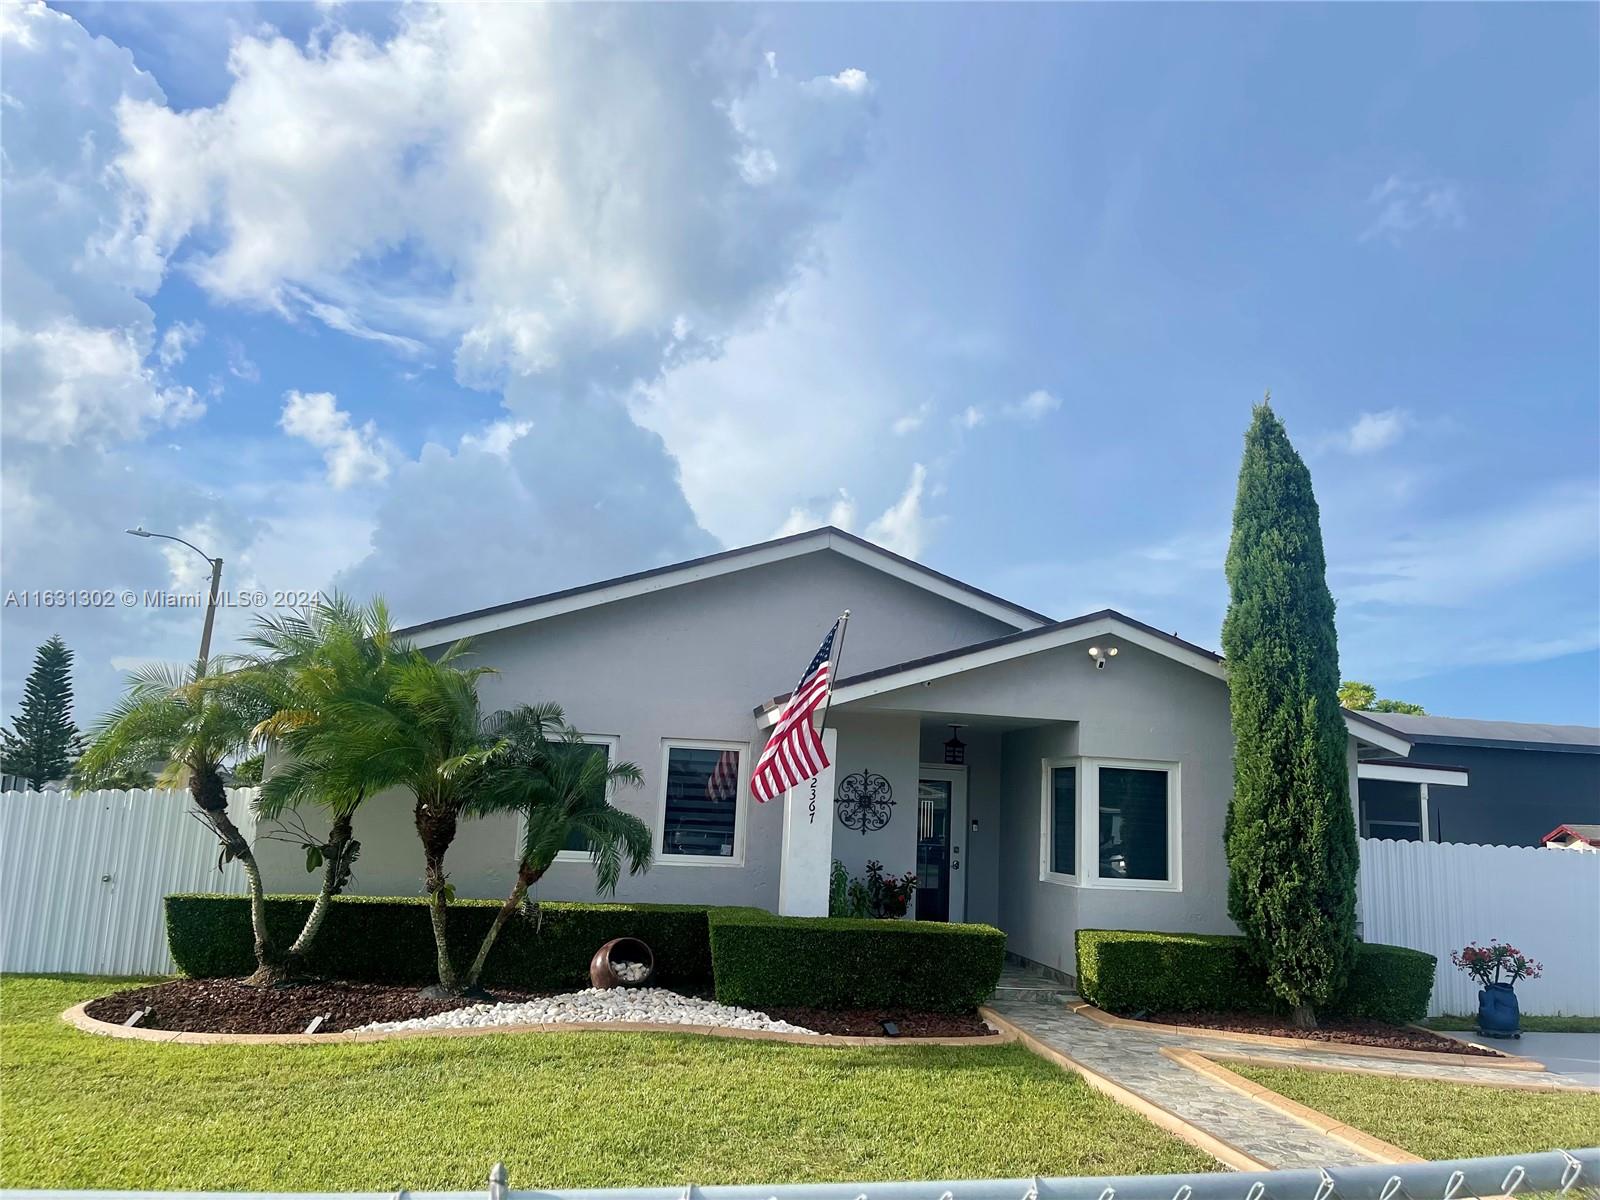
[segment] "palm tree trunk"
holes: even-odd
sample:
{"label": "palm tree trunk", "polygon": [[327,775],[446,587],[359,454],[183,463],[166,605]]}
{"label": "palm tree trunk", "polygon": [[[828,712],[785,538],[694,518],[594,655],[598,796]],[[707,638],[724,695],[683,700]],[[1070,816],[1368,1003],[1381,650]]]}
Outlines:
{"label": "palm tree trunk", "polygon": [[516,912],[531,885],[539,880],[545,872],[543,868],[536,870],[523,861],[519,866],[514,886],[485,935],[467,977],[468,989],[477,987],[491,950],[503,928]]}
{"label": "palm tree trunk", "polygon": [[337,894],[345,868],[344,859],[353,835],[352,820],[350,814],[340,814],[333,820],[328,842],[324,850],[324,866],[322,884],[317,897],[300,933],[287,952],[287,964],[291,971],[298,971],[302,966],[308,951],[324,923],[333,895]]}
{"label": "palm tree trunk", "polygon": [[419,796],[414,809],[414,821],[424,849],[425,869],[425,886],[436,948],[438,988],[445,993],[456,994],[461,990],[460,981],[450,957],[447,934],[448,878],[443,867],[443,859],[456,833],[456,814],[446,805],[438,803],[430,804]]}
{"label": "palm tree trunk", "polygon": [[222,844],[222,861],[238,860],[245,872],[249,889],[254,952],[259,976],[271,975],[275,970],[267,924],[264,887],[259,867],[250,844],[228,815],[226,789],[214,764],[203,763],[191,767],[189,778],[190,796]]}

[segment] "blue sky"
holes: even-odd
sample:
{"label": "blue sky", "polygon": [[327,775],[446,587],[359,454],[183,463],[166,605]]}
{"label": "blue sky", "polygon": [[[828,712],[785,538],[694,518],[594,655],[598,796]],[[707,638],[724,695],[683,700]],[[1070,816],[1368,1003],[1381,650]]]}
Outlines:
{"label": "blue sky", "polygon": [[[1214,647],[1226,596],[1221,570],[1243,429],[1266,388],[1317,481],[1346,673],[1445,714],[1600,724],[1600,30],[1593,6],[749,6],[548,9],[134,4],[16,7],[5,26],[5,588],[192,588],[205,566],[120,534],[132,522],[179,531],[226,558],[233,588],[383,590],[404,618],[430,618],[832,521],[1058,617],[1109,605]],[[191,654],[193,612],[5,610],[6,712],[38,641],[58,629],[78,651],[82,708],[102,707],[129,664]]]}

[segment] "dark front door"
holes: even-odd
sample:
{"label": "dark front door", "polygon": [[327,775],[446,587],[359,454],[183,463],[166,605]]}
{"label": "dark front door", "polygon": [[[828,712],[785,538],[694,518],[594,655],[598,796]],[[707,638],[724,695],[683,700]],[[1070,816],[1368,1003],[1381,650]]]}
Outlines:
{"label": "dark front door", "polygon": [[924,779],[919,781],[918,800],[917,890],[915,897],[915,913],[918,920],[948,921],[949,917],[951,885],[951,828],[953,785],[948,779]]}

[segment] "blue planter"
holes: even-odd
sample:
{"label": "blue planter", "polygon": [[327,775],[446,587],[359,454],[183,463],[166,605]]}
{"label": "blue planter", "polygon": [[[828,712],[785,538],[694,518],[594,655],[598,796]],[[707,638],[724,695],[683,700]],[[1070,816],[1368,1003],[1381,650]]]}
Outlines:
{"label": "blue planter", "polygon": [[1515,992],[1511,983],[1491,983],[1479,992],[1478,1032],[1486,1036],[1500,1038],[1520,1038],[1520,1012]]}

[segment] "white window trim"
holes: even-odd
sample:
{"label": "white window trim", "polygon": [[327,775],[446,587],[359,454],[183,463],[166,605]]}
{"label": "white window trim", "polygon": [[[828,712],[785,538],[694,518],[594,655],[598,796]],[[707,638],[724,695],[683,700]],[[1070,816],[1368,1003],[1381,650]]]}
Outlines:
{"label": "white window trim", "polygon": [[[621,739],[619,735],[602,735],[582,733],[577,735],[583,743],[607,746],[608,766],[615,766],[619,760],[618,755]],[[563,849],[557,852],[554,862],[592,863],[592,855],[587,851],[576,851]],[[617,794],[616,783],[612,780],[607,787],[607,803],[613,802]],[[521,838],[521,828],[519,824],[519,843]]]}
{"label": "white window trim", "polygon": [[[1083,853],[1081,836],[1084,786],[1084,772],[1081,759],[1074,757],[1041,759],[1041,793],[1039,859],[1040,881],[1063,886],[1078,886],[1081,881],[1081,868]],[[1074,845],[1075,865],[1080,869],[1072,873],[1059,872],[1052,868],[1054,810],[1053,803],[1053,770],[1068,767],[1075,768],[1074,817],[1077,827]]]}
{"label": "white window trim", "polygon": [[[1081,760],[1084,779],[1080,846],[1092,848],[1083,857],[1087,867],[1084,879],[1088,886],[1108,889],[1182,892],[1181,802],[1181,763],[1165,761],[1086,757]],[[1099,818],[1100,810],[1099,781],[1100,769],[1105,767],[1163,771],[1167,774],[1168,878],[1164,880],[1138,880],[1102,877],[1099,873]]]}
{"label": "white window trim", "polygon": [[[666,866],[689,866],[718,868],[743,867],[745,862],[747,821],[746,816],[746,798],[750,765],[750,748],[749,743],[699,738],[663,738],[661,743],[660,768],[654,830],[655,864]],[[670,752],[673,748],[733,751],[739,753],[739,776],[735,804],[733,855],[729,857],[702,855],[668,854],[664,848],[666,807],[666,790]]]}

